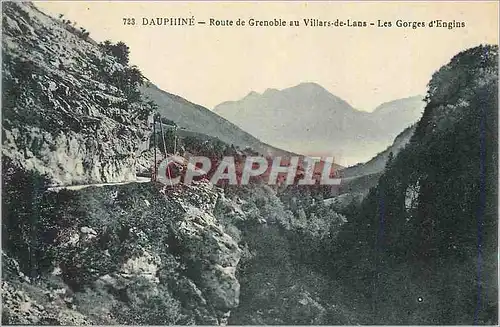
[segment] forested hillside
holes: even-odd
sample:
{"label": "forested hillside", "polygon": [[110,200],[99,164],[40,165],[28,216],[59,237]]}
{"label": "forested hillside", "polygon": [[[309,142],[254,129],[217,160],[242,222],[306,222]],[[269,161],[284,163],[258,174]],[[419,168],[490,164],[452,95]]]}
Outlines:
{"label": "forested hillside", "polygon": [[434,74],[429,84],[425,111],[409,144],[387,166],[376,187],[372,189],[356,213],[352,213],[331,250],[330,275],[344,285],[348,300],[353,306],[363,307],[366,312],[363,323],[394,324],[497,324],[497,215],[498,141],[497,137],[498,93],[498,46],[480,46],[460,53]]}
{"label": "forested hillside", "polygon": [[140,87],[141,93],[156,105],[159,113],[164,117],[173,120],[181,129],[181,133],[193,133],[204,134],[212,138],[217,138],[226,143],[244,149],[248,147],[264,155],[290,155],[291,153],[266,144],[210,110],[173,94],[161,90],[151,83],[148,82]]}
{"label": "forested hillside", "polygon": [[[32,3],[3,3],[2,78],[2,320],[3,325],[168,325],[252,325],[497,324],[497,182],[498,46],[481,46],[462,52],[434,74],[430,82],[423,117],[415,126],[402,132],[389,149],[363,165],[351,167],[340,177],[375,176],[372,180],[357,179],[357,184],[366,196],[358,196],[351,182],[349,193],[337,196],[330,185],[268,185],[263,178],[252,179],[248,185],[214,185],[202,178],[194,183],[167,186],[154,180],[139,184],[136,178],[136,169],[150,174],[152,158],[178,149],[186,155],[201,155],[219,163],[225,155],[240,160],[250,155],[283,153],[268,146],[198,106],[160,90],[155,102],[144,99],[141,70],[128,64],[128,46],[121,42],[94,42],[85,29],[43,14]],[[180,126],[178,135],[169,130],[152,142],[151,114],[159,110],[163,122]],[[48,187],[54,184],[70,185],[87,183],[86,188]],[[379,109],[387,113],[398,107],[392,103]],[[259,147],[242,149],[249,144]]]}

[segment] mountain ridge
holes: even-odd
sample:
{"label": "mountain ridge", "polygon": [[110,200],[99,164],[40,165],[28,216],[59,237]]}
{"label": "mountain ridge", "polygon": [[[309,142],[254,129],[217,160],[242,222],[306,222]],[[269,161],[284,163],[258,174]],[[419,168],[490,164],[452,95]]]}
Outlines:
{"label": "mountain ridge", "polygon": [[331,97],[337,101],[341,102],[350,107],[354,110],[364,113],[362,110],[358,110],[353,107],[346,101],[330,92],[325,88],[319,84],[315,82],[303,82],[296,85],[288,87],[281,89],[273,88],[269,88],[265,89],[262,93],[252,90],[247,95],[242,98],[238,100],[230,100],[224,101],[217,105],[212,108],[212,111],[217,113],[218,112],[217,108],[224,105],[237,103],[244,99],[251,98],[260,97],[268,95],[283,93],[292,93],[298,89],[300,90],[307,88],[311,91],[315,91],[315,93]]}
{"label": "mountain ridge", "polygon": [[324,91],[332,96],[349,105],[352,109],[361,113],[374,113],[380,110],[386,105],[393,103],[393,102],[403,100],[424,99],[424,94],[418,94],[410,95],[403,97],[385,101],[373,107],[371,111],[359,109],[352,105],[346,100],[341,97],[334,94],[320,84],[316,82],[302,82],[295,85],[279,89],[277,88],[266,88],[263,92],[259,92],[254,90],[249,91],[246,95],[238,99],[233,100],[229,100],[223,101],[216,105],[211,109],[214,112],[218,112],[217,107],[227,104],[237,103],[246,98],[265,95],[266,93],[268,94],[277,93],[285,91],[287,92],[298,88],[309,87]]}
{"label": "mountain ridge", "polygon": [[280,90],[266,91],[261,94],[253,91],[240,100],[224,102],[214,107],[213,111],[268,144],[308,155],[335,156],[341,165],[347,166],[368,160],[391,144],[395,137],[404,129],[414,123],[420,117],[424,106],[423,97],[418,95],[386,102],[380,105],[372,112],[360,111],[351,106],[348,102],[333,94],[317,83],[307,82]]}
{"label": "mountain ridge", "polygon": [[233,144],[242,148],[250,147],[253,150],[265,155],[293,155],[294,153],[271,146],[265,143],[208,109],[200,105],[194,103],[182,97],[161,89],[149,81],[146,85],[140,87],[141,93],[147,98],[155,103],[158,107],[159,113],[164,117],[173,121],[179,126],[194,132],[209,135],[207,136],[215,137],[228,144]]}
{"label": "mountain ridge", "polygon": [[385,107],[397,101],[406,100],[413,100],[417,99],[420,100],[424,99],[424,95],[422,95],[418,94],[418,95],[409,96],[388,101],[382,103],[374,108],[370,113],[376,113],[382,111],[380,110],[384,110]]}

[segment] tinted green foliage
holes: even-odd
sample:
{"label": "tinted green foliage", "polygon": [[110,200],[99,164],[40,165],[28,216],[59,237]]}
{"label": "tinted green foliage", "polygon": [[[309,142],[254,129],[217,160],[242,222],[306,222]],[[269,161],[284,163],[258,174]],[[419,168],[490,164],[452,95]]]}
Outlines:
{"label": "tinted green foliage", "polygon": [[[329,280],[317,268],[322,265],[324,252],[320,248],[332,240],[329,236],[329,220],[335,220],[336,213],[327,208],[319,206],[315,208],[308,202],[308,216],[304,210],[289,211],[276,195],[276,191],[265,185],[254,184],[236,187],[227,187],[225,194],[229,197],[235,195],[244,201],[241,207],[246,215],[246,219],[236,223],[236,227],[241,231],[240,245],[245,251],[238,268],[237,277],[241,285],[240,305],[232,312],[229,320],[230,324],[300,325],[311,324],[357,324],[356,315],[349,309],[339,303],[339,288],[335,280]],[[223,211],[218,214],[223,216]]]}
{"label": "tinted green foliage", "polygon": [[122,41],[118,42],[115,44],[111,43],[108,39],[102,43],[100,45],[103,50],[108,54],[112,55],[116,58],[118,62],[125,66],[127,66],[129,62],[129,58],[130,50],[128,46],[123,42]]}
{"label": "tinted green foliage", "polygon": [[360,208],[360,213],[352,217],[340,234],[338,244],[332,255],[333,275],[340,277],[348,287],[352,303],[359,301],[371,308],[364,323],[399,324],[495,324],[497,320],[497,257],[497,196],[498,164],[497,141],[498,87],[497,70],[498,50],[497,46],[481,46],[460,53],[436,73],[430,82],[425,112],[409,145],[389,163],[376,188],[372,189]]}
{"label": "tinted green foliage", "polygon": [[29,172],[18,169],[9,158],[5,157],[2,160],[2,249],[12,254],[18,258],[23,258],[20,261],[20,267],[29,277],[35,277],[39,274],[40,263],[38,259],[44,251],[43,245],[40,239],[39,227],[43,223],[40,217],[39,207],[43,194],[48,182],[43,176],[34,172]]}
{"label": "tinted green foliage", "polygon": [[[138,88],[144,83],[145,79],[138,67],[133,65],[129,67],[129,59],[130,49],[126,44],[120,41],[114,44],[107,40],[99,45],[103,51],[103,52],[115,58],[117,62],[123,65],[123,69],[116,69],[111,72],[103,73],[101,77],[104,79],[104,82],[114,85],[124,92],[126,98],[130,101],[138,101],[142,98]],[[151,102],[147,104],[151,107]]]}
{"label": "tinted green foliage", "polygon": [[[173,220],[172,210],[179,210],[175,206],[169,205],[152,184],[140,184],[133,186],[102,188],[73,191],[46,192],[47,185],[43,176],[22,169],[10,163],[9,159],[3,157],[2,168],[2,251],[20,264],[20,271],[30,277],[34,288],[38,287],[52,289],[47,286],[53,279],[57,281],[57,288],[69,287],[80,311],[98,323],[109,324],[101,310],[111,312],[118,323],[158,325],[192,322],[192,314],[184,309],[174,295],[176,283],[182,279],[183,268],[178,258],[168,250],[171,234],[170,224]],[[161,261],[161,269],[158,273],[160,283],[156,284],[137,278],[133,280],[121,278],[115,274],[128,259],[142,254],[143,248],[156,253]],[[78,239],[73,244],[71,239],[81,234],[81,229],[89,226],[100,233],[91,241]],[[102,286],[99,278],[112,273],[116,280],[112,287]],[[60,277],[50,275],[55,267],[61,270]],[[15,282],[18,277],[14,272],[13,276],[3,275]]]}

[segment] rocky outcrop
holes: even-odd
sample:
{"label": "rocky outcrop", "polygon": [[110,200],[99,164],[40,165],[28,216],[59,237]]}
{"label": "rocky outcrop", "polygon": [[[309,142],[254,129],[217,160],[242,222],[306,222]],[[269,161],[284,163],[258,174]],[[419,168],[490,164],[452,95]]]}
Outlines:
{"label": "rocky outcrop", "polygon": [[[64,293],[74,293],[71,301],[56,294],[47,303],[74,317],[81,317],[81,322],[112,324],[116,323],[135,324],[225,324],[232,310],[239,305],[240,286],[235,274],[241,255],[237,241],[227,234],[224,227],[213,213],[223,191],[208,183],[201,182],[196,185],[162,189],[159,185],[135,184],[88,188],[74,192],[62,191],[46,194],[40,202],[41,219],[44,223],[39,235],[46,235],[41,246],[46,249],[36,260],[25,264],[34,264],[30,271],[38,271],[36,286],[41,292],[54,293],[48,285],[57,281],[57,289],[67,289]],[[7,323],[37,324],[47,316],[43,310],[30,303],[37,292],[31,293],[36,281],[25,277],[15,260],[11,261],[6,294],[19,291],[27,294],[18,300],[15,295],[4,297],[4,307],[9,313]],[[101,307],[95,305],[95,301],[106,301]],[[59,203],[56,209],[49,203]]]}
{"label": "rocky outcrop", "polygon": [[77,311],[69,308],[64,308],[68,302],[68,298],[63,298],[57,293],[52,293],[48,292],[45,294],[53,300],[44,306],[31,297],[18,284],[17,287],[3,280],[2,288],[3,305],[4,309],[2,318],[4,323],[26,325],[40,325],[44,324],[57,325],[91,325],[89,319]]}
{"label": "rocky outcrop", "polygon": [[147,114],[148,105],[139,99],[133,99],[117,85],[115,78],[127,68],[106,54],[93,42],[84,40],[81,35],[68,31],[66,24],[43,14],[30,3],[7,3],[3,8],[3,37],[2,41],[3,59],[3,92],[2,155],[10,157],[21,166],[45,174],[55,184],[76,184],[131,180],[135,179],[136,163],[139,154],[139,145],[148,137]]}
{"label": "rocky outcrop", "polygon": [[47,284],[41,287],[41,283],[30,281],[25,274],[20,271],[19,263],[14,259],[2,252],[3,269],[2,274],[2,324],[41,325],[41,324],[60,325],[88,325],[91,323],[89,319],[76,310],[71,293],[66,287],[56,287],[56,285],[48,286]]}
{"label": "rocky outcrop", "polygon": [[[184,214],[174,223],[175,242],[182,259],[188,267],[187,274],[193,276],[193,280],[201,289],[207,300],[218,313],[218,318],[223,318],[228,315],[229,311],[238,306],[239,300],[240,285],[235,275],[237,266],[241,255],[241,251],[236,241],[227,234],[214,215],[214,211],[219,195],[224,192],[208,182],[201,182],[194,186],[183,186],[181,191],[167,192],[167,199],[179,204]],[[178,193],[182,191],[183,197]]]}

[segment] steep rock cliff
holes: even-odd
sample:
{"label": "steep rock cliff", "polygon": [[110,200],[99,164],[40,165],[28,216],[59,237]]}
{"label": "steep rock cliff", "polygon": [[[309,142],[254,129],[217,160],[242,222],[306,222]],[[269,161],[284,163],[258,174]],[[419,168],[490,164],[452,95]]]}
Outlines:
{"label": "steep rock cliff", "polygon": [[9,3],[3,4],[3,33],[2,44],[3,66],[3,97],[2,102],[3,118],[2,127],[3,139],[2,154],[13,159],[21,166],[47,175],[54,184],[75,184],[131,180],[135,179],[137,158],[140,154],[139,145],[146,140],[149,133],[146,122],[149,105],[127,91],[120,80],[128,68],[106,53],[90,39],[81,35],[70,25],[43,14],[30,3]]}

